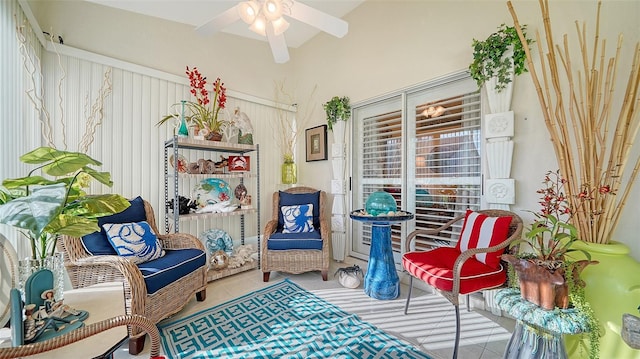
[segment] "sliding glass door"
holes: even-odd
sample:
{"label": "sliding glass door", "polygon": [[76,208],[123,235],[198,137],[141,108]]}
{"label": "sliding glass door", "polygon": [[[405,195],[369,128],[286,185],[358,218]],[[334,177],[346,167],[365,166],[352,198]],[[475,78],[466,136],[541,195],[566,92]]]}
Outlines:
{"label": "sliding glass door", "polygon": [[[433,228],[464,212],[466,208],[479,209],[481,193],[481,160],[480,95],[475,84],[467,75],[459,74],[427,83],[368,103],[354,106],[353,122],[352,209],[363,208],[368,195],[377,190],[384,190],[395,198],[399,208],[416,214],[415,220],[392,226],[392,245],[396,261],[399,262],[406,234],[416,228]],[[362,258],[368,256],[372,230],[368,224],[352,223],[352,255]],[[459,229],[455,229],[441,236],[419,237],[417,243],[418,248],[456,244]]]}

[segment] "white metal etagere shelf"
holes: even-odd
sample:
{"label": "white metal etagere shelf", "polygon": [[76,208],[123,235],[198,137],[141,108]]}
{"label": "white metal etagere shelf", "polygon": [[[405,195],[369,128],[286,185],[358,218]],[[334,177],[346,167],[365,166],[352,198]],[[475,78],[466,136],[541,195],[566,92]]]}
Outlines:
{"label": "white metal etagere shelf", "polygon": [[[240,243],[245,244],[245,215],[256,215],[257,249],[260,254],[260,167],[259,144],[251,145],[193,139],[175,136],[164,142],[164,188],[165,210],[165,231],[169,233],[173,224],[173,231],[178,232],[180,228],[180,222],[184,221],[216,218],[234,216],[240,216]],[[244,180],[255,180],[256,192],[254,198],[253,209],[237,209],[231,212],[221,213],[199,213],[179,214],[179,197],[180,179],[205,179],[208,178],[231,179],[239,179],[240,184],[244,184]],[[178,169],[179,150],[191,150],[208,151],[223,154],[232,154],[243,155],[255,152],[255,159],[250,172],[246,172],[215,174],[197,174],[181,173],[169,170],[169,160],[173,154],[173,168]],[[208,280],[211,281],[247,270],[260,267],[259,256],[257,261],[250,262],[238,268],[218,270],[209,270]],[[173,206],[170,204],[173,199]]]}

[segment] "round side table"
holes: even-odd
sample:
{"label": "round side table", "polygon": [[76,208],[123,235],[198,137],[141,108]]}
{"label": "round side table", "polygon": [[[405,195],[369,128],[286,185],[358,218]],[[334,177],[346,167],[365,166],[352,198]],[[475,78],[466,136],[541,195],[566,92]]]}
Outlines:
{"label": "round side table", "polygon": [[396,211],[397,215],[391,216],[378,216],[364,215],[365,211],[361,209],[353,211],[349,214],[351,219],[372,225],[372,232],[369,261],[365,279],[364,290],[367,295],[375,299],[386,300],[390,300],[398,298],[400,294],[400,289],[399,278],[395,267],[391,242],[391,225],[415,218],[412,213],[403,211]]}

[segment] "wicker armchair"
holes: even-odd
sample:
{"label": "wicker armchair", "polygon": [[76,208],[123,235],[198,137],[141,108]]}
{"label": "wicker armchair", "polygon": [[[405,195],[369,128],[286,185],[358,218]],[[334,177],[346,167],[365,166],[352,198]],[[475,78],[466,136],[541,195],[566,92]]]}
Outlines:
{"label": "wicker armchair", "polygon": [[[326,192],[308,187],[293,187],[282,192],[292,195],[311,195],[317,193],[318,197],[319,208],[314,208],[314,229],[319,232],[321,239],[321,249],[298,249],[294,246],[290,249],[269,249],[274,246],[270,241],[273,235],[282,232],[282,221],[280,212],[281,206],[281,199],[280,192],[273,192],[272,219],[266,224],[261,243],[261,258],[263,277],[263,282],[269,282],[270,271],[278,271],[296,274],[312,271],[320,271],[324,281],[327,280],[329,265],[329,243],[331,236],[330,221],[326,214]],[[305,238],[305,233],[300,233],[302,238]]]}
{"label": "wicker armchair", "polygon": [[[477,217],[462,214],[437,228],[415,230],[409,234],[405,243],[405,253],[402,259],[403,267],[410,275],[409,291],[403,314],[407,314],[410,299],[414,276],[432,286],[454,305],[456,317],[456,334],[454,347],[453,358],[457,358],[460,334],[459,294],[466,295],[483,290],[492,289],[504,286],[507,280],[507,265],[499,261],[499,254],[521,236],[523,226],[522,219],[513,212],[501,210],[481,210],[476,212]],[[441,247],[426,251],[410,251],[412,241],[419,235],[434,235],[449,229],[455,224],[464,220],[463,230],[456,248],[448,247]],[[494,217],[511,217],[508,227],[500,225],[498,220]],[[483,216],[489,217],[485,223]],[[464,249],[459,245],[464,241]]]}
{"label": "wicker armchair", "polygon": [[[135,263],[117,255],[91,255],[85,248],[81,239],[67,236],[60,236],[57,243],[58,250],[64,253],[65,266],[69,275],[73,288],[80,288],[106,282],[124,282],[126,315],[140,315],[145,317],[155,324],[181,310],[195,293],[198,301],[203,301],[206,297],[206,277],[207,269],[206,258],[201,266],[150,294],[140,269]],[[206,254],[203,244],[194,236],[183,233],[177,233],[161,235],[156,225],[154,211],[149,202],[143,201],[146,220],[159,239],[163,250],[196,248],[202,251],[202,255]],[[135,326],[129,326],[129,354],[136,355],[143,349],[145,340],[145,331]]]}

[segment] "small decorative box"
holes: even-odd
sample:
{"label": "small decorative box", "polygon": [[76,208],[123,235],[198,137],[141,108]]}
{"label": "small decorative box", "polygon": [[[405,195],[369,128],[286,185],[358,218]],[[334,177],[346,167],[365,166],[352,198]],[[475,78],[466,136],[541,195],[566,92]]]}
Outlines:
{"label": "small decorative box", "polygon": [[234,156],[230,155],[228,161],[228,168],[230,172],[241,172],[250,171],[250,157],[248,156]]}

